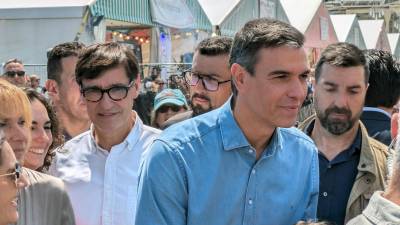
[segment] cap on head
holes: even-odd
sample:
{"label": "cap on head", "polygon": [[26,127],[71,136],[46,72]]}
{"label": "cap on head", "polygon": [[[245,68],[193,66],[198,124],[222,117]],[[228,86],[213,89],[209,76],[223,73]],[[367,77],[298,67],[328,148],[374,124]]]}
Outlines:
{"label": "cap on head", "polygon": [[165,89],[159,93],[155,96],[154,103],[154,111],[156,111],[162,106],[166,104],[169,104],[181,106],[186,106],[187,108],[187,102],[185,97],[182,92],[178,89]]}

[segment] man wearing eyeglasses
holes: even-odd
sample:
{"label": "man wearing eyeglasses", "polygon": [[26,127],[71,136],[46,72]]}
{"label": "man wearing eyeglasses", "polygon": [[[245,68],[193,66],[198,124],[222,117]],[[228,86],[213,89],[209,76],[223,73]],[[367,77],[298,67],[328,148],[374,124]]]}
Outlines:
{"label": "man wearing eyeglasses", "polygon": [[25,87],[27,84],[27,78],[26,74],[24,70],[24,66],[21,60],[17,59],[11,59],[4,63],[3,68],[3,73],[2,77],[6,80],[15,85],[21,87]]}
{"label": "man wearing eyeglasses", "polygon": [[73,138],[62,147],[57,150],[55,161],[50,169],[50,173],[64,180],[73,206],[77,225],[97,225],[101,224],[108,225],[133,224],[135,215],[137,181],[140,156],[161,131],[144,125],[136,112],[132,111],[133,101],[139,94],[140,80],[138,63],[132,50],[117,43],[106,43],[87,47],[81,54],[77,63],[76,80],[80,87],[81,94],[87,106],[87,112],[92,123],[89,130]]}
{"label": "man wearing eyeglasses", "polygon": [[[228,225],[281,225],[294,224],[301,220],[315,219],[318,195],[318,161],[317,150],[311,139],[295,128],[288,128],[294,125],[300,107],[306,96],[309,70],[306,53],[303,46],[305,38],[297,29],[283,22],[263,18],[247,22],[241,30],[235,35],[229,61],[231,67],[234,95],[219,108],[180,123],[167,129],[154,141],[141,166],[138,190],[138,204],[135,225]],[[209,90],[216,87],[208,85]]]}
{"label": "man wearing eyeglasses", "polygon": [[195,51],[191,70],[185,71],[184,76],[186,82],[189,86],[191,111],[189,111],[175,115],[165,122],[161,127],[166,128],[173,124],[199,115],[210,111],[219,107],[225,103],[231,94],[231,75],[229,65],[229,53],[232,43],[232,39],[225,37],[211,37],[200,42]]}

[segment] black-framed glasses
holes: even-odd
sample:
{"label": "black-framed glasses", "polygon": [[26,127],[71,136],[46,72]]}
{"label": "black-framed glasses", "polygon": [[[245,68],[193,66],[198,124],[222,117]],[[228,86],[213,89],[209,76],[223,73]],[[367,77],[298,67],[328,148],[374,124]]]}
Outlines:
{"label": "black-framed glasses", "polygon": [[165,113],[169,111],[170,110],[172,110],[174,112],[179,112],[181,110],[182,106],[174,105],[164,105],[160,107],[157,111],[157,112],[161,113]]}
{"label": "black-framed glasses", "polygon": [[119,101],[127,97],[128,92],[134,83],[134,81],[131,81],[127,86],[123,85],[116,85],[111,87],[107,89],[102,89],[98,87],[91,87],[85,88],[81,87],[81,92],[83,96],[87,101],[94,102],[99,102],[103,97],[104,93],[107,93],[110,99],[114,101]]}
{"label": "black-framed glasses", "polygon": [[20,77],[21,77],[25,75],[25,71],[8,71],[4,73],[6,76],[10,77],[14,77],[16,75]]}
{"label": "black-framed glasses", "polygon": [[21,167],[19,163],[17,163],[15,164],[15,168],[14,172],[5,174],[1,174],[0,177],[11,177],[12,181],[15,182],[20,178],[22,171]]}
{"label": "black-framed glasses", "polygon": [[219,81],[216,79],[208,75],[201,74],[193,72],[190,70],[186,70],[188,71],[184,71],[184,77],[187,84],[191,86],[196,86],[201,79],[203,85],[206,90],[211,91],[217,91],[219,87],[219,85],[231,81],[231,79],[230,79],[223,81]]}

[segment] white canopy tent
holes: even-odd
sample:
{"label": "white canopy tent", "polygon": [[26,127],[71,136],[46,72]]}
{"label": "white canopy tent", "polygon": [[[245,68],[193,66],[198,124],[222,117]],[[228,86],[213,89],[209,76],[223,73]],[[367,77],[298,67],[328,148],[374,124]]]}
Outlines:
{"label": "white canopy tent", "polygon": [[361,49],[366,49],[366,47],[363,36],[362,35],[356,14],[342,14],[340,15],[331,15],[331,20],[333,24],[336,33],[339,41],[342,42],[347,42],[355,45]]}

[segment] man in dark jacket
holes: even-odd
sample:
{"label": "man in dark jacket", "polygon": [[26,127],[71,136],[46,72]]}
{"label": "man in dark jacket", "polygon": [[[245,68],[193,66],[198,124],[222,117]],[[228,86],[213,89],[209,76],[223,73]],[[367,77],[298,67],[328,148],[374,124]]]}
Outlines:
{"label": "man in dark jacket", "polygon": [[365,107],[363,108],[363,112],[361,116],[361,120],[366,127],[370,136],[387,145],[390,145],[391,141],[390,129],[391,125],[391,116],[393,108],[399,99],[400,95],[400,72],[399,65],[396,60],[390,53],[380,50],[366,50],[364,53],[367,59],[370,73],[369,84],[365,100]]}

